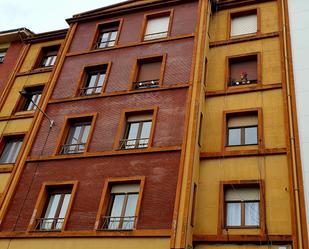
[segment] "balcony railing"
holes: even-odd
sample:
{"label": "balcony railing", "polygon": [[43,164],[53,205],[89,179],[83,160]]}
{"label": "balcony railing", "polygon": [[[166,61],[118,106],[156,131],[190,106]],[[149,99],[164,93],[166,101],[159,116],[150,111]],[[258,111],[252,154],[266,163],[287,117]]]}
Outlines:
{"label": "balcony railing", "polygon": [[151,80],[135,82],[133,84],[133,88],[134,90],[138,90],[152,88],[158,88],[159,86],[159,79],[154,79],[156,80]]}
{"label": "balcony railing", "polygon": [[106,48],[115,46],[115,44],[116,40],[110,40],[102,42],[97,42],[95,46],[96,49],[102,48]]}
{"label": "balcony railing", "polygon": [[79,143],[81,144],[67,144],[63,145],[61,149],[60,154],[74,154],[83,153],[85,150],[85,145],[87,144],[83,143]]}
{"label": "balcony railing", "polygon": [[101,220],[101,225],[99,229],[100,230],[133,230],[135,227],[137,221],[137,217],[135,216],[131,216],[119,217],[103,216]]}
{"label": "balcony railing", "polygon": [[238,86],[251,84],[255,84],[259,81],[255,79],[243,81],[238,81],[231,79],[229,82],[229,86]]}
{"label": "balcony railing", "polygon": [[146,40],[144,41],[151,40],[166,38],[168,35],[168,31],[165,31],[161,32],[149,34],[147,34],[144,36],[144,40]]}
{"label": "balcony railing", "polygon": [[147,148],[148,147],[149,139],[150,138],[143,138],[139,139],[122,139],[120,142],[120,149],[124,149],[124,150],[128,149],[132,149]]}
{"label": "balcony railing", "polygon": [[3,63],[5,56],[0,56],[0,63]]}
{"label": "balcony railing", "polygon": [[102,86],[97,86],[99,87],[89,87],[81,88],[80,91],[80,96],[87,96],[91,95],[100,94],[102,90]]}
{"label": "balcony railing", "polygon": [[39,231],[60,231],[62,228],[64,222],[64,218],[39,218],[36,220],[36,224],[34,230]]}

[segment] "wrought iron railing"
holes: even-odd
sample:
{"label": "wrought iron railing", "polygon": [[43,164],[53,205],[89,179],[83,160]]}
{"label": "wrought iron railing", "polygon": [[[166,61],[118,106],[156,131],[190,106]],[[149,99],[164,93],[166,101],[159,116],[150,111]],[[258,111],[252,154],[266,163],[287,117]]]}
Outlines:
{"label": "wrought iron railing", "polygon": [[99,230],[132,230],[135,228],[137,220],[137,217],[135,216],[114,217],[108,216],[103,216],[101,219],[101,225],[99,228]]}
{"label": "wrought iron railing", "polygon": [[120,142],[120,149],[133,149],[146,148],[148,147],[149,139],[150,138],[141,138],[139,139],[122,139]]}
{"label": "wrought iron railing", "polygon": [[61,154],[72,154],[83,153],[85,150],[85,145],[87,144],[83,143],[79,143],[81,144],[68,144],[62,145],[62,147],[60,153]]}
{"label": "wrought iron railing", "polygon": [[138,90],[150,88],[158,88],[159,86],[159,79],[154,79],[156,80],[152,80],[142,81],[134,82],[133,85],[134,90]]}
{"label": "wrought iron railing", "polygon": [[258,82],[259,81],[255,79],[242,81],[237,81],[233,79],[229,80],[229,86],[239,86],[243,85],[254,84]]}
{"label": "wrought iron railing", "polygon": [[34,230],[39,231],[60,231],[62,228],[64,222],[64,218],[39,218],[37,219],[36,220],[36,224]]}
{"label": "wrought iron railing", "polygon": [[97,49],[102,48],[106,48],[115,46],[115,44],[116,40],[106,40],[108,41],[100,42],[100,41],[96,43],[95,48]]}
{"label": "wrought iron railing", "polygon": [[145,41],[150,40],[165,38],[168,36],[168,31],[164,31],[162,32],[147,34],[145,35],[144,38]]}
{"label": "wrought iron railing", "polygon": [[100,94],[102,90],[102,86],[97,86],[99,87],[89,87],[81,88],[80,91],[80,96],[87,96],[91,95]]}

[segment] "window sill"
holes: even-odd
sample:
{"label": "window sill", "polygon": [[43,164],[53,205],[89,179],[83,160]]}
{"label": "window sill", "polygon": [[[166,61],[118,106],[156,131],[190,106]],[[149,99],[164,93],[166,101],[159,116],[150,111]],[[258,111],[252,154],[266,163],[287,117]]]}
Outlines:
{"label": "window sill", "polygon": [[15,112],[14,116],[18,117],[21,116],[30,116],[28,117],[34,116],[35,112],[35,110],[30,110],[32,111],[21,111]]}
{"label": "window sill", "polygon": [[24,72],[20,72],[15,75],[19,76],[28,75],[41,73],[50,72],[53,70],[53,67],[44,67],[40,68],[37,68],[29,70]]}
{"label": "window sill", "polygon": [[1,164],[0,162],[0,173],[8,173],[12,172],[13,169],[15,164],[9,163],[5,164]]}

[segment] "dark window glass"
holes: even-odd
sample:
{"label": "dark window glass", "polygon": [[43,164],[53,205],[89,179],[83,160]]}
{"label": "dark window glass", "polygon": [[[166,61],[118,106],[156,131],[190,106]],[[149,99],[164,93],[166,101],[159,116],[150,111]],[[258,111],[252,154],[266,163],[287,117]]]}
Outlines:
{"label": "dark window glass", "polygon": [[1,154],[0,161],[0,163],[4,164],[15,163],[23,142],[23,138],[14,138],[6,137],[4,139],[2,147],[3,147]]}

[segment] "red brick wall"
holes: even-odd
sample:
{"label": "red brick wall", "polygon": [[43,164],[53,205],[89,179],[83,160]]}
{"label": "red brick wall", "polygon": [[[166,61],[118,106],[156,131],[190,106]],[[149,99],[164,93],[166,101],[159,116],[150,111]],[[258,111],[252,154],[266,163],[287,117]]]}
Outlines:
{"label": "red brick wall", "polygon": [[110,75],[107,82],[106,92],[123,91],[128,90],[132,71],[137,58],[147,56],[167,54],[167,58],[166,69],[164,75],[163,85],[169,85],[181,83],[188,83],[190,79],[190,75],[192,63],[192,58],[194,42],[194,38],[181,40],[159,43],[128,48],[116,50],[104,51],[90,54],[71,57],[66,59],[62,72],[53,93],[52,99],[71,97],[76,93],[81,72],[84,66],[88,64],[92,64],[112,62]]}
{"label": "red brick wall", "polygon": [[3,90],[4,90],[7,83],[7,81],[13,69],[16,64],[21,52],[23,45],[22,43],[18,42],[12,42],[9,48],[8,49],[3,63],[0,63],[0,96],[3,92]]}
{"label": "red brick wall", "polygon": [[68,224],[67,230],[91,230],[94,228],[95,218],[97,213],[102,192],[105,178],[114,177],[145,176],[145,187],[142,202],[141,210],[138,221],[138,229],[170,229],[171,227],[176,188],[180,154],[179,152],[168,152],[164,153],[157,153],[142,155],[136,155],[116,156],[100,158],[69,160],[34,163],[27,164],[18,188],[12,201],[8,212],[2,226],[2,231],[25,231],[30,221],[41,186],[43,182],[56,182],[77,180],[79,182],[75,200]]}
{"label": "red brick wall", "polygon": [[144,14],[148,14],[159,11],[166,10],[174,9],[174,16],[172,21],[172,25],[171,36],[177,36],[181,35],[194,33],[198,14],[197,15],[198,7],[198,1],[194,1],[192,2],[179,4],[174,6],[170,6],[162,8],[158,8],[146,11],[142,11],[135,13],[131,14],[127,14],[122,16],[113,17],[112,19],[103,19],[85,23],[79,24],[71,46],[70,48],[70,52],[75,52],[87,50],[91,47],[92,38],[93,38],[96,31],[96,24],[99,23],[121,18],[123,17],[123,26],[120,34],[119,45],[124,45],[139,42],[140,40],[142,29]]}
{"label": "red brick wall", "polygon": [[[107,151],[112,150],[114,144],[117,131],[120,121],[122,109],[143,108],[157,106],[158,110],[157,122],[155,124],[155,130],[153,146],[157,147],[162,146],[172,146],[181,145],[183,137],[187,97],[187,89],[170,90],[135,94],[131,95],[116,96],[89,100],[78,101],[59,104],[55,104],[49,105],[47,112],[50,117],[55,120],[55,125],[49,134],[43,155],[49,155],[53,154],[56,148],[56,144],[62,128],[64,125],[64,116],[68,115],[97,112],[98,115],[93,136],[90,145],[89,151],[93,152],[102,151]],[[41,126],[31,154],[34,155],[40,155],[42,150],[42,146],[45,142],[49,127],[46,119]]]}

